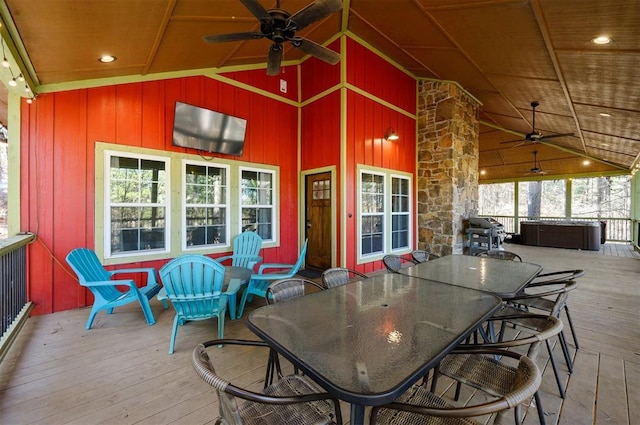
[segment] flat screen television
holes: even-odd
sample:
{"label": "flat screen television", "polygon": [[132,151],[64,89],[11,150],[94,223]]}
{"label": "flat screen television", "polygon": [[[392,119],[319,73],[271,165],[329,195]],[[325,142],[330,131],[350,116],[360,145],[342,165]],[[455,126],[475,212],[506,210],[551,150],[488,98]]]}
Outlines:
{"label": "flat screen television", "polygon": [[243,152],[247,120],[180,102],[176,102],[172,144],[176,146],[186,147],[208,152],[212,152],[240,156]]}

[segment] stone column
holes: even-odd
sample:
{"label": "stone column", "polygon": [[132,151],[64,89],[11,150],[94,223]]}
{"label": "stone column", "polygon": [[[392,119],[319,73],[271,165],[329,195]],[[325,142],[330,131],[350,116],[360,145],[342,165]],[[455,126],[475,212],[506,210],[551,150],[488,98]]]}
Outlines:
{"label": "stone column", "polygon": [[418,249],[426,249],[439,255],[462,254],[465,237],[463,221],[470,216],[477,214],[478,196],[478,186],[479,124],[478,120],[479,102],[454,83],[424,80],[419,82],[418,93],[418,164],[417,179]]}

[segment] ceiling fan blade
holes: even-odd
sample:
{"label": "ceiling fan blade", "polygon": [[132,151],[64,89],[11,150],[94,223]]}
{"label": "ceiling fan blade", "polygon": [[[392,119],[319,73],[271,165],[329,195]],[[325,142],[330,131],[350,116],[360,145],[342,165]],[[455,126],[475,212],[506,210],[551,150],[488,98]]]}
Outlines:
{"label": "ceiling fan blade", "polygon": [[319,44],[307,39],[301,37],[297,37],[292,40],[293,46],[298,48],[304,52],[313,56],[321,60],[330,64],[334,65],[338,63],[340,59],[340,55],[337,53]]}
{"label": "ceiling fan blade", "polygon": [[267,75],[271,76],[275,76],[279,74],[281,65],[283,50],[281,44],[274,44],[269,48],[269,53],[267,67]]}
{"label": "ceiling fan blade", "polygon": [[243,5],[259,20],[263,23],[273,23],[273,18],[261,4],[258,0],[240,0]]}
{"label": "ceiling fan blade", "polygon": [[563,134],[558,134],[546,135],[542,136],[541,140],[544,140],[554,138],[563,137],[574,136],[574,133],[561,133]]}
{"label": "ceiling fan blade", "polygon": [[341,0],[317,0],[297,12],[288,19],[287,23],[289,28],[295,31],[299,30],[341,9],[343,5]]}
{"label": "ceiling fan blade", "polygon": [[218,34],[205,36],[204,39],[206,42],[213,43],[230,42],[264,38],[264,34],[252,32],[242,32],[240,33]]}
{"label": "ceiling fan blade", "polygon": [[524,138],[519,138],[521,139],[516,139],[512,140],[499,142],[499,144],[507,144],[519,142],[525,142],[528,140]]}
{"label": "ceiling fan blade", "polygon": [[510,149],[517,148],[521,146],[523,146],[532,143],[532,142],[531,142],[527,140],[523,140],[519,143],[510,147]]}

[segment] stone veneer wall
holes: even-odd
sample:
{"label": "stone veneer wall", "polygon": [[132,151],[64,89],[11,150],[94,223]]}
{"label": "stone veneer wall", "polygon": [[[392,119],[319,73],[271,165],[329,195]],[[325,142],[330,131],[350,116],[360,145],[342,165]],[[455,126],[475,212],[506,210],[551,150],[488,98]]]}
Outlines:
{"label": "stone veneer wall", "polygon": [[455,83],[436,81],[420,81],[418,89],[418,129],[417,142],[418,148],[417,195],[418,223],[418,249],[426,249],[439,255],[462,254],[465,238],[463,220],[477,213],[478,189],[479,124],[478,119],[479,103]]}

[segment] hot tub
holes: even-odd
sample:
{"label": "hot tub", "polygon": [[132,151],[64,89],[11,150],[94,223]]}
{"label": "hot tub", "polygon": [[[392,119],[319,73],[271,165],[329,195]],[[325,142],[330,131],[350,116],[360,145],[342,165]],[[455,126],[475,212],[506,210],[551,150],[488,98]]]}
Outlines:
{"label": "hot tub", "polygon": [[576,249],[589,250],[600,250],[601,242],[601,222],[559,221],[524,221],[520,223],[521,243],[525,245]]}

